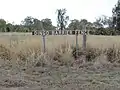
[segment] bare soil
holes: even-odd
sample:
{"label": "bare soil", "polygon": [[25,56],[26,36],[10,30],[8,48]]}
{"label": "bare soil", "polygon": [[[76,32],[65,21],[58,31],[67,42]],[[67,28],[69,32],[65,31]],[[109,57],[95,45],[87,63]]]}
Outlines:
{"label": "bare soil", "polygon": [[74,67],[60,66],[55,65],[40,67],[28,68],[9,68],[1,67],[0,70],[0,90],[120,90],[120,66],[118,65],[110,65],[94,66],[93,64],[89,63],[87,64],[85,64]]}

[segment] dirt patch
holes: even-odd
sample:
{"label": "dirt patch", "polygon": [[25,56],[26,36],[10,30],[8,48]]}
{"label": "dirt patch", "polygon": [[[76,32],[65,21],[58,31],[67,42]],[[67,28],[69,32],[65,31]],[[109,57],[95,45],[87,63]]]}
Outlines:
{"label": "dirt patch", "polygon": [[[3,88],[5,90],[4,88],[7,88],[9,90],[12,88],[14,88],[16,90],[74,90],[72,89],[81,90],[85,89],[88,90],[98,90],[96,89],[103,90],[112,90],[114,87],[114,90],[118,90],[120,85],[120,69],[119,65],[111,65],[110,63],[109,67],[105,67],[103,66],[99,68],[94,67],[94,64],[90,63],[77,67],[73,67],[61,66],[56,68],[56,67],[48,66],[44,67],[30,68],[26,70],[22,70],[18,73],[13,75],[10,71],[6,73],[4,73],[4,77],[1,73],[0,75],[1,79],[0,77],[0,88]],[[13,70],[12,68],[11,70]],[[12,75],[10,75],[11,73]],[[3,72],[3,69],[2,70]],[[19,75],[20,74],[22,75]]]}
{"label": "dirt patch", "polygon": [[14,80],[6,79],[1,81],[0,82],[0,86],[9,87],[23,87],[29,84],[26,83],[29,83],[23,80]]}

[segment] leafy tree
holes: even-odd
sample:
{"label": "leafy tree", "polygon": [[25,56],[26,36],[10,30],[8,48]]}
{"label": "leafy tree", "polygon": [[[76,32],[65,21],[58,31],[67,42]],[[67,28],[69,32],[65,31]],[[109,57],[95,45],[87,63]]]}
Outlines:
{"label": "leafy tree", "polygon": [[13,30],[13,25],[11,23],[7,23],[9,24],[6,24],[6,32],[14,31]]}
{"label": "leafy tree", "polygon": [[79,29],[79,24],[80,26],[79,20],[75,19],[73,20],[71,20],[71,22],[68,26],[69,31],[70,30],[74,30]]}
{"label": "leafy tree", "polygon": [[85,19],[81,19],[80,24],[80,29],[83,30],[85,25],[85,27],[86,27],[88,23],[89,22]]}
{"label": "leafy tree", "polygon": [[93,22],[93,26],[96,28],[103,28],[103,24],[101,22],[101,18],[97,18],[95,22]]}
{"label": "leafy tree", "polygon": [[24,27],[24,29],[25,27],[28,32],[27,27],[30,31],[33,30],[42,30],[44,28],[46,30],[52,30],[56,28],[52,25],[52,23],[51,19],[47,18],[43,19],[40,21],[39,19],[31,17],[32,16],[27,16],[24,20],[23,22],[22,20],[22,23]]}
{"label": "leafy tree", "polygon": [[87,22],[87,29],[92,30],[93,30],[93,23],[89,22]]}
{"label": "leafy tree", "polygon": [[67,23],[69,19],[69,16],[66,15],[66,11],[68,10],[64,9],[57,9],[57,23],[58,29],[63,30],[66,28]]}
{"label": "leafy tree", "polygon": [[72,20],[71,19],[71,23],[68,25],[68,29],[72,30],[75,29],[73,30],[77,29],[81,30],[85,28],[83,27],[85,24],[86,28],[86,29],[90,29],[94,26],[93,25],[90,21],[89,23],[86,19],[81,19],[80,21],[76,19]]}
{"label": "leafy tree", "polygon": [[33,28],[37,30],[42,30],[41,23],[41,21],[35,18],[33,20]]}
{"label": "leafy tree", "polygon": [[29,28],[28,28],[23,25],[14,25],[13,30],[15,32],[28,32],[29,30]]}
{"label": "leafy tree", "polygon": [[99,20],[98,18],[100,25],[101,23],[101,27],[102,25],[105,29],[107,27],[112,28],[112,17],[107,17],[109,16],[101,15],[103,16],[99,17]]}
{"label": "leafy tree", "polygon": [[113,24],[113,22],[112,17],[107,17],[105,20],[107,27],[112,28]]}
{"label": "leafy tree", "polygon": [[30,16],[27,16],[22,22],[22,24],[26,27],[30,29],[28,30],[32,30],[33,28],[34,21],[33,23],[34,18]]}
{"label": "leafy tree", "polygon": [[6,21],[4,19],[0,19],[0,31],[6,31]]}
{"label": "leafy tree", "polygon": [[47,30],[54,30],[55,28],[52,24],[52,23],[51,19],[45,18],[46,19],[42,19],[41,21],[44,29]]}
{"label": "leafy tree", "polygon": [[120,0],[118,0],[117,5],[116,4],[112,11],[113,15],[113,27],[114,27],[118,30],[120,31]]}

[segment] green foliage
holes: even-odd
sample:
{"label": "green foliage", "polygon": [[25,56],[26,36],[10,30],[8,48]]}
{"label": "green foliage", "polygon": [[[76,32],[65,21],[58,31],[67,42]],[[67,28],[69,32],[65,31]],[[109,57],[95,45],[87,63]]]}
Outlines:
{"label": "green foliage", "polygon": [[91,35],[120,35],[120,32],[117,30],[115,30],[111,28],[98,28],[97,30],[93,30],[89,32]]}
{"label": "green foliage", "polygon": [[65,15],[67,10],[65,9],[57,9],[57,23],[58,27],[60,30],[64,30],[66,27],[67,23],[69,19],[69,18],[70,17]]}
{"label": "green foliage", "polygon": [[[27,16],[23,21],[22,20],[20,25],[14,25],[10,23],[5,23],[7,22],[3,19],[0,19],[0,32],[30,32],[34,30],[41,30],[44,28],[46,30],[55,30],[56,27],[52,25],[52,23],[51,19],[47,18],[41,20],[41,21],[37,19],[30,16]],[[43,28],[42,27],[43,24]]]}
{"label": "green foliage", "polygon": [[5,30],[6,26],[6,21],[4,19],[0,19],[0,31],[3,31],[3,33],[6,29]]}
{"label": "green foliage", "polygon": [[[65,30],[63,29],[72,30],[77,30],[75,29],[81,30],[85,29],[86,26],[86,30],[90,30],[90,32],[89,33],[93,35],[120,35],[120,28],[119,30],[120,22],[119,24],[120,19],[120,15],[119,11],[120,9],[119,5],[120,7],[120,3],[118,0],[118,2],[114,9],[113,10],[113,17],[108,17],[104,15],[101,15],[103,16],[97,18],[95,22],[89,22],[88,20],[84,19],[79,20],[75,19],[71,20],[70,24],[67,26],[69,18],[70,17],[66,15],[66,11],[68,10],[64,9],[57,9],[57,25],[59,30]],[[20,25],[14,25],[10,23],[5,23],[7,22],[3,19],[0,19],[0,32],[32,32],[34,30],[43,30],[41,29],[48,30],[55,30],[56,28],[57,27],[53,26],[51,19],[47,18],[40,20],[31,16],[28,16],[22,20]],[[116,29],[116,30],[112,27],[114,26]]]}
{"label": "green foliage", "polygon": [[120,1],[118,0],[117,5],[116,4],[112,11],[113,15],[113,27],[115,27],[117,31],[118,29],[120,32]]}
{"label": "green foliage", "polygon": [[47,19],[42,19],[41,21],[43,24],[44,29],[47,30],[55,30],[55,28],[52,24],[52,23],[51,19],[45,18]]}
{"label": "green foliage", "polygon": [[34,21],[33,26],[33,28],[37,30],[42,30],[41,25],[41,21],[35,18],[34,17],[33,23]]}
{"label": "green foliage", "polygon": [[78,29],[80,24],[79,21],[80,20],[75,19],[73,20],[71,20],[71,22],[68,27],[70,30],[74,30]]}
{"label": "green foliage", "polygon": [[86,19],[81,19],[80,21],[76,19],[72,20],[71,19],[71,23],[68,25],[68,29],[70,30],[74,30],[78,29],[81,30],[85,27],[82,26],[86,25],[86,29],[90,29],[94,26],[93,25],[90,21],[89,23]]}

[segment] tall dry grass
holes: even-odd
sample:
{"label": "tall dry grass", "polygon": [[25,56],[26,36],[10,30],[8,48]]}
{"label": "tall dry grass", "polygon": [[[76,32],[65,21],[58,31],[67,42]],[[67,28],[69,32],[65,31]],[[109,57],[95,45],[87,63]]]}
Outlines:
{"label": "tall dry grass", "polygon": [[[43,50],[42,40],[41,36],[34,36],[27,34],[18,34],[15,33],[11,34],[0,34],[0,57],[1,62],[5,62],[0,64],[2,65],[0,66],[4,66],[8,65],[10,67],[18,67],[16,66],[23,67],[27,67],[25,68],[42,66],[54,64],[60,65],[64,65],[73,66],[76,60],[75,59],[75,54],[76,50],[75,45],[75,36],[47,36],[46,39],[46,47],[47,51],[44,55]],[[120,39],[119,41],[120,36],[93,36],[89,35],[88,37],[87,35],[87,41],[86,58],[86,62],[95,62],[100,63],[105,61],[108,62],[112,63],[117,62],[115,63],[120,63]],[[83,55],[84,55],[83,51],[81,49],[82,41],[82,37],[80,34],[79,39],[79,61],[81,60]],[[107,58],[104,58],[105,57]]]}

